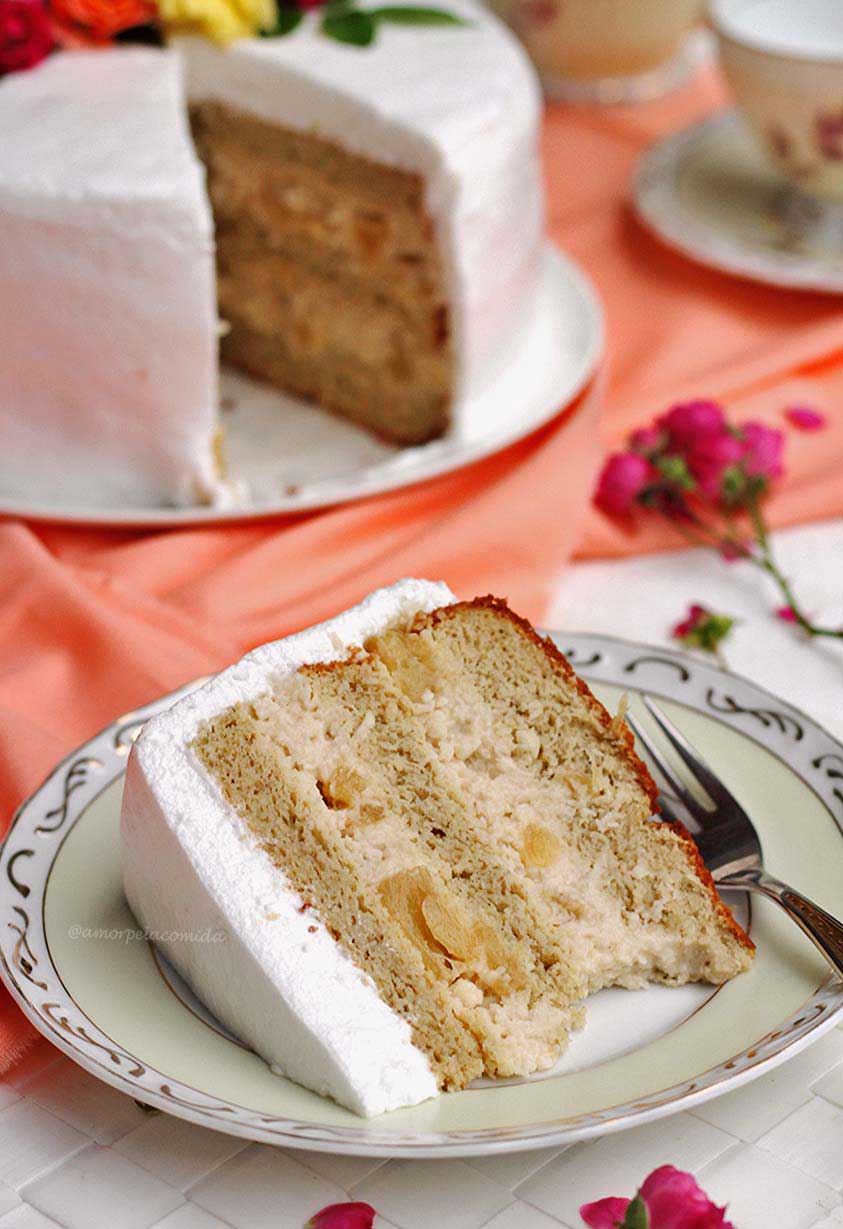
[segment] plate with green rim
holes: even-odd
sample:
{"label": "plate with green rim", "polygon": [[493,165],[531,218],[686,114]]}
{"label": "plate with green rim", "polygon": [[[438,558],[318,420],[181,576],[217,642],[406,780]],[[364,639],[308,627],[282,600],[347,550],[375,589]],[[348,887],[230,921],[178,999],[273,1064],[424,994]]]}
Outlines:
{"label": "plate with green rim", "polygon": [[[758,946],[752,969],[726,985],[603,991],[588,1001],[586,1025],[554,1069],[524,1080],[482,1080],[466,1090],[372,1119],[363,1119],[279,1076],[213,1019],[148,941],[125,904],[120,873],[118,824],[125,760],[142,722],[177,698],[171,696],[119,719],[64,760],[18,812],[0,853],[0,976],[35,1027],[84,1068],[139,1101],[214,1129],[270,1144],[347,1154],[414,1157],[478,1155],[559,1145],[638,1125],[732,1090],[787,1060],[828,1030],[843,1012],[843,987],[804,935],[771,902],[756,898],[750,916],[745,896],[729,901]],[[743,678],[685,654],[597,635],[553,633],[555,641],[610,708],[626,693],[635,711],[641,691],[655,695],[753,817],[761,836],[766,864],[833,913],[843,907],[843,745],[798,710]]]}

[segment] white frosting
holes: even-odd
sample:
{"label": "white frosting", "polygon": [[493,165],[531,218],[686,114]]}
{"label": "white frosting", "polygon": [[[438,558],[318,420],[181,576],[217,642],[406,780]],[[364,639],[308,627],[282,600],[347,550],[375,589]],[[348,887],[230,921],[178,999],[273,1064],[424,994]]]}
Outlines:
{"label": "white frosting", "polygon": [[[0,81],[0,337],[0,494],[38,494],[61,503],[118,507],[182,504],[227,496],[214,476],[211,446],[217,411],[217,346],[212,224],[202,170],[190,144],[177,53],[137,48],[60,53],[30,72],[13,74]],[[369,49],[341,45],[319,34],[314,13],[288,38],[239,41],[224,50],[202,39],[179,40],[191,98],[214,98],[273,122],[317,132],[364,156],[422,173],[446,269],[457,369],[453,430],[460,431],[522,345],[539,284],[542,202],[537,146],[539,87],[525,54],[505,26],[469,0],[443,0],[447,7],[470,18],[470,26],[412,28],[383,24]]]}
{"label": "white frosting", "polygon": [[0,488],[3,495],[38,492],[62,502],[123,507],[195,502],[216,492],[212,449],[217,402],[216,312],[211,215],[186,122],[179,58],[173,53],[125,47],[109,52],[63,52],[30,71],[9,75],[0,82]]}
{"label": "white frosting", "polygon": [[130,754],[124,793],[121,830],[125,891],[131,907],[144,927],[155,932],[225,933],[225,942],[161,942],[163,951],[219,1020],[277,1069],[297,1081],[367,1117],[436,1096],[437,1086],[425,1054],[412,1043],[410,1025],[382,1001],[373,983],[354,964],[311,911],[301,912],[302,900],[271,861],[189,747],[201,724],[235,703],[265,693],[274,681],[304,664],[338,659],[374,633],[455,600],[446,585],[404,579],[330,621],[256,650],[147,724]]}
{"label": "white frosting", "polygon": [[348,47],[318,33],[318,14],[310,14],[292,36],[275,39],[242,40],[222,49],[201,38],[182,40],[189,97],[215,99],[274,123],[316,133],[370,159],[421,173],[425,180],[426,205],[436,227],[445,266],[458,373],[457,398],[452,412],[456,427],[480,387],[493,386],[521,339],[520,328],[537,291],[543,220],[541,181],[537,137],[541,100],[536,76],[521,45],[502,23],[471,0],[442,0],[442,7],[469,20],[470,25],[415,28],[380,23],[374,43],[366,48]]}

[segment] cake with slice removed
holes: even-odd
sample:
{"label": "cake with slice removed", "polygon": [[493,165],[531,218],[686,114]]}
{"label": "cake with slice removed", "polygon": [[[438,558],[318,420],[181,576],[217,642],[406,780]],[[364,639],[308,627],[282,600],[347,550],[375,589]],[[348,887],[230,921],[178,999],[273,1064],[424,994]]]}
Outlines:
{"label": "cake with slice removed", "polygon": [[[251,493],[226,471],[226,419],[218,404],[219,360],[403,446],[492,427],[522,413],[505,378],[523,362],[549,365],[561,342],[544,319],[543,207],[538,149],[540,94],[535,73],[517,39],[480,3],[452,0],[454,21],[421,29],[402,23],[399,0],[371,46],[360,48],[324,37],[317,12],[308,12],[290,37],[243,38],[223,47],[196,36],[179,36],[168,49],[121,46],[59,52],[31,70],[1,77],[0,95],[0,502],[115,510],[248,502]],[[296,470],[295,444],[277,458],[277,474]],[[235,459],[242,415],[231,434]]]}
{"label": "cake with slice removed", "polygon": [[256,651],[146,725],[130,756],[121,822],[127,899],[144,927],[160,932],[222,931],[223,944],[164,943],[164,951],[215,1015],[278,1070],[362,1114],[375,1114],[465,1086],[479,1075],[523,1075],[552,1066],[582,1018],[582,999],[603,986],[726,980],[749,966],[753,946],[719,898],[688,834],[672,825],[649,822],[656,791],[621,716],[611,719],[555,647],[494,597],[460,604],[444,585],[404,580],[333,620]]}

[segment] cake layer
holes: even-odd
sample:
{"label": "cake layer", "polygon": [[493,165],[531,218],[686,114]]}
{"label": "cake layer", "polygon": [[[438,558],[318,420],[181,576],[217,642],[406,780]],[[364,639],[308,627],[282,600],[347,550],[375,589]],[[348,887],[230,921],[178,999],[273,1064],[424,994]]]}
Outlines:
{"label": "cake layer", "polygon": [[223,358],[252,374],[339,413],[393,441],[405,444],[420,444],[441,434],[449,424],[448,358],[404,314],[391,305],[345,289],[336,281],[277,254],[246,255],[229,263],[230,248],[223,244],[220,256],[219,296],[220,310],[230,328],[221,343]]}

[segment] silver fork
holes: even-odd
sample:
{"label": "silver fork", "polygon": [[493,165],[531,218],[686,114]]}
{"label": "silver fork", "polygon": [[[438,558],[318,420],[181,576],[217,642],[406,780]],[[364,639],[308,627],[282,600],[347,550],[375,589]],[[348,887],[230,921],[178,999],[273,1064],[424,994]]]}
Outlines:
{"label": "silver fork", "polygon": [[[759,893],[779,904],[810,938],[830,963],[839,976],[843,978],[843,923],[788,885],[765,871],[760,841],[751,819],[693,747],[647,695],[641,701],[665,738],[688,771],[688,778],[709,800],[710,806],[703,805],[685,782],[677,776],[651,736],[635,718],[627,715],[627,720],[673,796],[661,792],[659,799],[663,816],[669,820],[679,820],[689,827],[703,859],[719,888],[744,890]],[[678,813],[675,804],[677,799],[689,819]]]}

